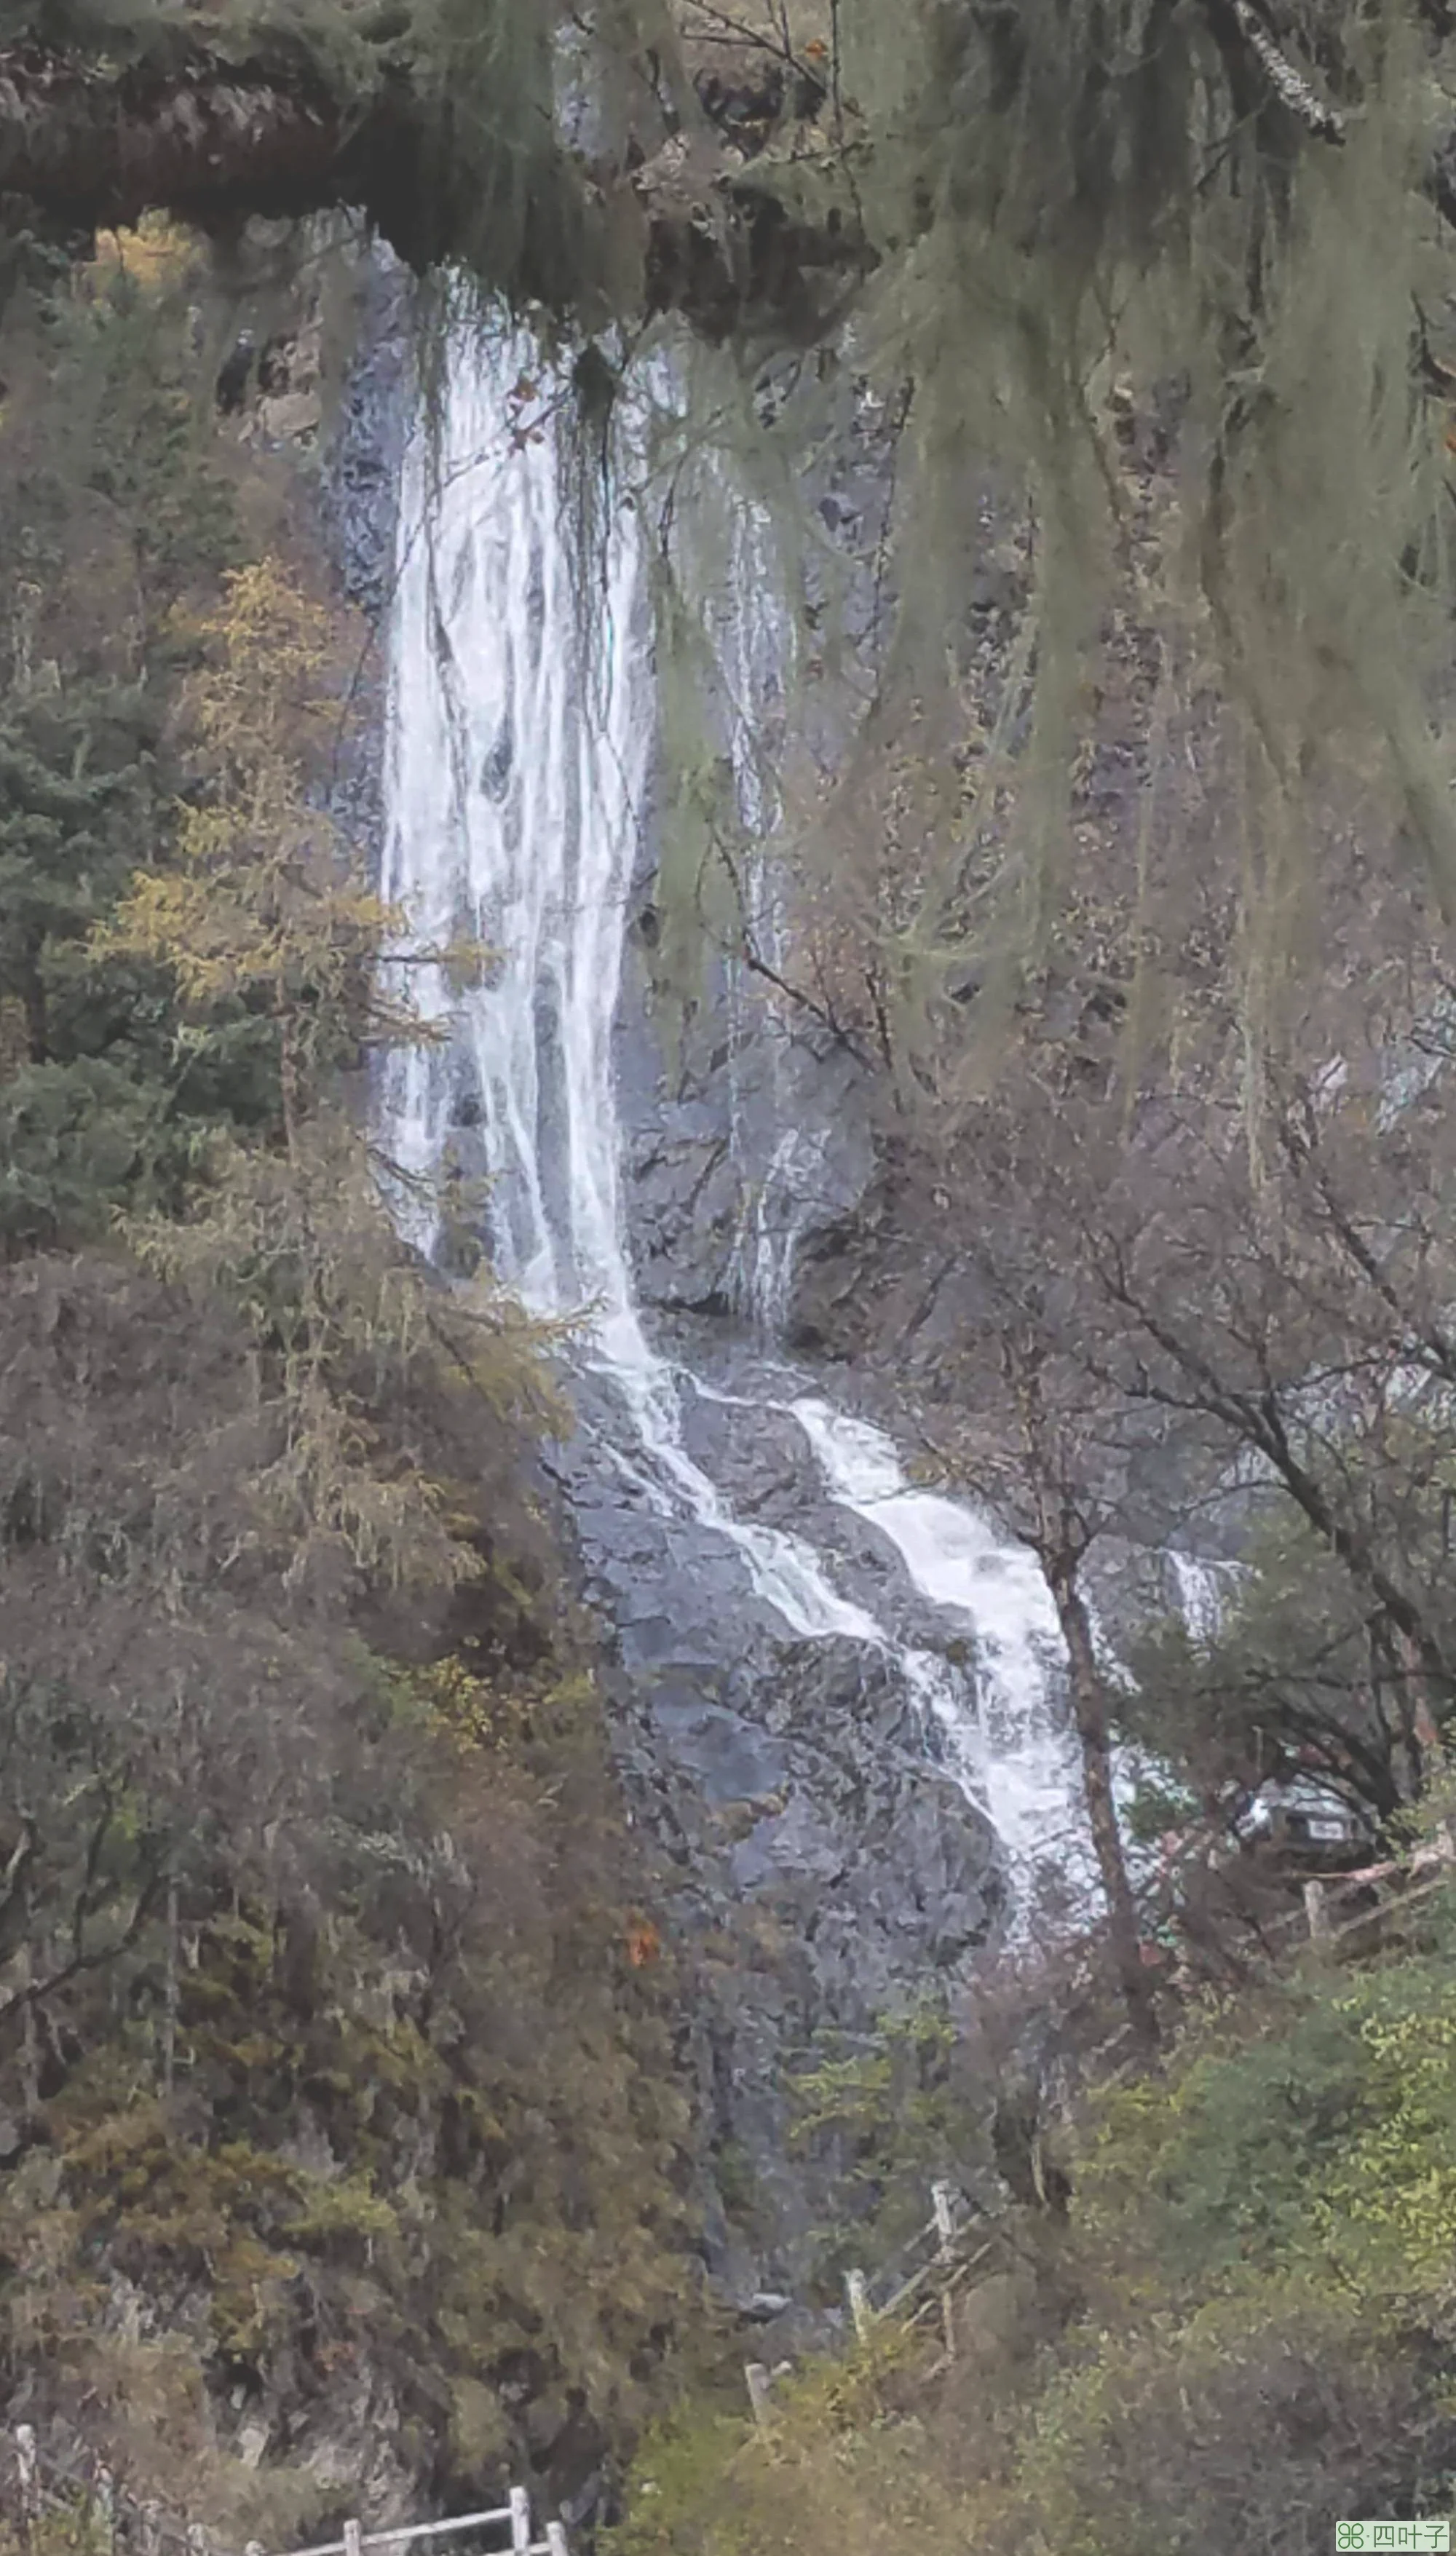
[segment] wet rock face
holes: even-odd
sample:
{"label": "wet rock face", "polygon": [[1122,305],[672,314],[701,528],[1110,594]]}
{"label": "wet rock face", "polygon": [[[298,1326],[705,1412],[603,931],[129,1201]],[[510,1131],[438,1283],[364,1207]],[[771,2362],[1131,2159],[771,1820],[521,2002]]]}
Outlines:
{"label": "wet rock face", "polygon": [[[596,1456],[587,1428],[563,1457],[563,1482],[590,1598],[613,1634],[612,1692],[619,1762],[634,1820],[655,1848],[667,1913],[694,1984],[687,2052],[704,2139],[700,2196],[709,2268],[740,2306],[762,2289],[802,2295],[823,2228],[846,2206],[826,2171],[794,2153],[792,2073],[873,2029],[880,2017],[925,1993],[948,1992],[1002,1914],[1006,1889],[994,1833],[935,1760],[935,1746],[894,1655],[848,1637],[794,1639],[775,1610],[753,1593],[743,1558],[726,1536],[683,1516],[661,1517]],[[888,1539],[823,1500],[802,1433],[790,1417],[750,1401],[762,1371],[746,1350],[734,1361],[731,1324],[698,1323],[690,1337],[695,1365],[711,1363],[711,1333],[726,1336],[711,1391],[699,1399],[683,1373],[684,1443],[744,1519],[785,1526],[837,1551],[841,1586],[872,1602],[880,1619],[917,1634],[914,1597]],[[752,2188],[751,2212],[734,2198],[741,2180]]]}
{"label": "wet rock face", "polygon": [[342,591],[373,627],[375,642],[351,676],[350,715],[341,720],[331,795],[331,813],[360,866],[377,876],[382,852],[387,614],[392,593],[399,478],[408,421],[410,342],[407,278],[381,253],[361,264],[355,277],[357,335],[355,350],[319,451],[315,490],[321,523]]}
{"label": "wet rock face", "polygon": [[785,1019],[749,980],[726,962],[715,962],[671,1065],[655,1031],[649,942],[629,942],[616,1044],[618,1102],[626,1140],[622,1173],[631,1260],[640,1303],[651,1309],[782,1322],[799,1256],[851,1214],[872,1173],[873,1156],[864,1069],[823,1033]]}
{"label": "wet rock face", "polygon": [[741,1173],[733,1159],[729,1135],[709,1100],[688,1098],[638,1130],[623,1167],[629,1191],[629,1228],[644,1301],[664,1307],[721,1315],[728,1312],[733,1244],[741,1209]]}
{"label": "wet rock face", "polygon": [[[763,1643],[730,1672],[690,1641],[652,1641],[652,1659],[620,1670],[620,1758],[635,1816],[650,1831],[665,1864],[668,1909],[699,1985],[689,2048],[705,2141],[702,2187],[708,2267],[741,2306],[763,2288],[801,2295],[818,2256],[818,2231],[844,2204],[827,2173],[794,2153],[794,2067],[835,2054],[914,1995],[950,1985],[996,1919],[1003,1893],[993,1837],[952,1781],[926,1761],[912,1710],[894,1667],[850,1642]],[[750,2178],[755,2199],[749,2226],[735,2203],[728,2161]]]}
{"label": "wet rock face", "polygon": [[392,593],[400,471],[408,426],[411,341],[408,277],[386,255],[379,252],[358,267],[356,278],[357,348],[345,378],[331,430],[321,457],[320,498],[325,523],[344,590],[382,632]]}
{"label": "wet rock face", "polygon": [[869,1366],[887,1339],[895,1342],[897,1379],[913,1393],[923,1361],[984,1326],[990,1306],[983,1286],[957,1246],[949,1214],[940,1232],[941,1209],[922,1179],[912,1179],[886,1149],[855,1199],[804,1236],[784,1328],[786,1346],[795,1353]]}
{"label": "wet rock face", "polygon": [[[752,1595],[743,1560],[722,1534],[631,1510],[619,1480],[590,1485],[577,1475],[571,1507],[593,1597],[616,1633],[622,1764],[637,1815],[672,1870],[676,1929],[698,1956],[706,1991],[692,2040],[711,2166],[703,2188],[711,2266],[741,2304],[757,2290],[793,2292],[813,2262],[813,2234],[846,2206],[811,2165],[791,2155],[793,2062],[833,2050],[923,1993],[947,1990],[1004,1912],[1005,1882],[994,1833],[937,1761],[940,1733],[925,1725],[895,1660],[852,1639],[785,1639],[784,1621]],[[738,1518],[806,1537],[832,1561],[839,1585],[905,1640],[943,1642],[885,1536],[827,1499],[798,1423],[773,1407],[773,1376],[753,1320],[792,1329],[804,1269],[828,1279],[873,1189],[870,1093],[863,1070],[844,1048],[777,1015],[758,987],[723,963],[712,968],[671,1062],[655,1033],[648,935],[629,938],[615,1048],[627,1230],[639,1302],[654,1311],[657,1346],[682,1362],[683,1443]],[[734,2174],[745,2171],[755,2193],[750,2235],[731,2205]],[[852,1254],[842,1282],[852,1294],[859,1274]]]}

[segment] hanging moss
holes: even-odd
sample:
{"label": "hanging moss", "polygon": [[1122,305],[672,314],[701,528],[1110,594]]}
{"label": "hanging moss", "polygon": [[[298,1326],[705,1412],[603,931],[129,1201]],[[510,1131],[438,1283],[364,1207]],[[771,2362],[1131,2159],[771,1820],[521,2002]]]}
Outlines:
{"label": "hanging moss", "polygon": [[[1276,829],[1306,830],[1342,776],[1383,783],[1388,822],[1401,825],[1448,899],[1456,882],[1438,675],[1449,608],[1442,421],[1411,390],[1413,318],[1446,268],[1437,217],[1424,191],[1436,65],[1404,7],[1325,12],[1286,23],[1276,58],[1251,12],[1146,0],[1033,0],[1015,12],[922,9],[900,72],[901,153],[866,154],[865,208],[889,255],[871,310],[878,365],[914,379],[912,489],[900,521],[896,700],[940,697],[947,648],[964,667],[965,601],[985,534],[974,478],[989,467],[1030,530],[1034,666],[1010,782],[1015,820],[996,829],[1004,873],[982,949],[1013,918],[1018,952],[1037,959],[1070,881],[1073,751],[1093,719],[1089,695],[1120,595],[1164,628],[1185,681],[1212,685],[1241,727],[1263,808],[1260,834],[1269,867],[1258,920],[1278,933]],[[1117,459],[1119,415],[1167,417],[1171,447],[1153,580],[1135,575],[1133,499]],[[877,12],[849,12],[876,96],[895,74]]]}
{"label": "hanging moss", "polygon": [[[830,734],[838,791],[791,808],[782,845],[814,963],[834,966],[805,917],[831,910],[868,1030],[875,984],[903,1074],[945,1077],[947,1045],[965,1052],[968,990],[989,1027],[1035,985],[1085,903],[1090,842],[1086,784],[1110,688],[1129,695],[1129,750],[1148,788],[1172,735],[1228,818],[1242,801],[1249,844],[1238,949],[1246,1013],[1272,1030],[1290,958],[1312,946],[1333,835],[1353,822],[1446,911],[1456,896],[1449,742],[1449,374],[1437,323],[1452,272],[1432,152],[1442,135],[1452,40],[1429,14],[1395,0],[1371,8],[1257,10],[1240,0],[1028,0],[1014,9],[927,0],[890,14],[866,0],[842,0],[833,85],[817,148],[755,179],[863,230],[875,266],[826,360],[775,368],[766,421],[760,351],[740,341],[726,360],[738,391],[693,407],[673,470],[711,416],[736,475],[773,509],[778,548],[798,566],[825,546],[804,505],[805,456],[845,427],[845,371],[861,375],[875,405],[885,519],[854,528],[828,619],[853,644],[836,655],[822,614],[798,654],[790,735]],[[1167,807],[1153,825],[1125,825],[1120,851],[1128,950],[1187,928],[1199,887]],[[702,556],[673,630],[702,626]],[[676,872],[684,910],[700,893],[702,850]],[[838,710],[827,719],[810,689],[839,679]],[[822,12],[791,13],[799,42]],[[814,567],[793,608],[814,607]]]}

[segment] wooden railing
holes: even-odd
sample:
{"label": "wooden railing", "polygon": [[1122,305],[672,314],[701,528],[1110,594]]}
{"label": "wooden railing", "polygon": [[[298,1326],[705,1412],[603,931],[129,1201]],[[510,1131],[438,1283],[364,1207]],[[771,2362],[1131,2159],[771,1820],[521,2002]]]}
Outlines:
{"label": "wooden railing", "polygon": [[[42,2451],[33,2427],[21,2423],[13,2432],[16,2518],[25,2556],[35,2556],[47,2515],[82,2528],[85,2546],[97,2556],[223,2556],[207,2528],[165,2509],[159,2500],[137,2500],[120,2491],[111,2472],[100,2460],[78,2465],[54,2459]],[[559,2521],[547,2522],[540,2538],[534,2536],[529,2496],[525,2488],[511,2488],[505,2504],[445,2519],[418,2522],[367,2532],[359,2519],[345,2519],[339,2538],[285,2552],[287,2556],[362,2556],[365,2550],[406,2547],[417,2541],[436,2541],[468,2533],[495,2533],[501,2542],[488,2556],[569,2556],[567,2533]],[[242,2556],[266,2556],[261,2541],[248,2541]]]}
{"label": "wooden railing", "polygon": [[[1412,1853],[1328,1878],[1312,1877],[1302,1884],[1300,1905],[1260,1924],[1257,1934],[1263,1951],[1279,1968],[1312,1945],[1324,1951],[1344,1945],[1355,1951],[1358,1936],[1371,1943],[1384,1926],[1397,1931],[1409,1912],[1434,1898],[1456,1875],[1456,1832],[1444,1822],[1430,1842]],[[1351,1907],[1357,1899],[1367,1904]]]}
{"label": "wooden railing", "polygon": [[[1251,1942],[1240,1945],[1246,1976],[1256,1976],[1261,1966],[1280,1972],[1311,1952],[1337,1959],[1360,1958],[1378,1949],[1381,1932],[1399,1933],[1409,1913],[1434,1900],[1456,1877],[1456,1827],[1443,1821],[1430,1842],[1408,1854],[1331,1877],[1309,1878],[1302,1885],[1298,1904],[1275,1915],[1247,1919]],[[1085,2071],[1090,2082],[1100,2085],[1115,2083],[1146,2065],[1131,2026],[1125,2022],[1093,2053]],[[1351,1908],[1357,1898],[1368,1904]]]}
{"label": "wooden railing", "polygon": [[[525,2488],[512,2488],[506,2505],[444,2520],[410,2524],[379,2532],[364,2532],[358,2520],[345,2520],[340,2539],[316,2543],[305,2549],[287,2551],[287,2556],[360,2556],[364,2549],[403,2546],[418,2540],[436,2540],[469,2531],[509,2527],[509,2556],[567,2556],[567,2536],[561,2522],[547,2522],[543,2538],[533,2539],[529,2497]],[[259,2541],[248,2542],[243,2556],[265,2556]]]}
{"label": "wooden railing", "polygon": [[[931,2185],[932,2217],[872,2277],[856,2268],[846,2274],[846,2291],[856,2342],[870,2345],[877,2328],[891,2323],[913,2333],[940,2317],[942,2347],[927,2375],[940,2373],[956,2355],[956,2296],[997,2261],[1004,2251],[1000,2214],[973,2211],[952,2185],[942,2182]],[[1412,1853],[1327,1880],[1313,1877],[1302,1885],[1301,1905],[1260,1928],[1260,1940],[1279,1967],[1313,1948],[1318,1955],[1359,1951],[1385,1923],[1396,1925],[1456,1880],[1456,1828],[1443,1822],[1431,1843]],[[1129,2025],[1124,2027],[1095,2054],[1097,2083],[1108,2086],[1147,2064]],[[772,2382],[792,2369],[787,2362],[775,2369],[754,2362],[744,2371],[752,2413],[761,2432],[772,2431]],[[1352,1898],[1373,1893],[1368,1904],[1349,1911]]]}
{"label": "wooden railing", "polygon": [[[879,2330],[895,2326],[904,2334],[916,2333],[939,2322],[941,2347],[928,2374],[940,2373],[956,2356],[956,2296],[999,2257],[1001,2231],[998,2214],[975,2212],[950,2182],[931,2185],[932,2216],[872,2277],[857,2267],[846,2272],[845,2287],[855,2339],[860,2346],[869,2346]],[[753,2416],[761,2431],[771,2430],[773,2379],[790,2371],[791,2364],[772,2371],[764,2363],[745,2364],[744,2375]]]}
{"label": "wooden railing", "polygon": [[[1411,1856],[1374,1865],[1332,1880],[1310,1879],[1303,1886],[1303,1938],[1319,1946],[1340,1944],[1392,1918],[1402,1923],[1408,1912],[1448,1886],[1456,1866],[1456,1835],[1444,1824],[1431,1845]],[[1349,1902],[1356,1893],[1376,1892],[1370,1904],[1349,1913]]]}

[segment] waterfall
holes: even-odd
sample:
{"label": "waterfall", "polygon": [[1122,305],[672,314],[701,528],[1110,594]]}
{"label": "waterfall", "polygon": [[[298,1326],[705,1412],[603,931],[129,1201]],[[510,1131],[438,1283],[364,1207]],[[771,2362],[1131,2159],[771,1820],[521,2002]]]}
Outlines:
{"label": "waterfall", "polygon": [[780,1337],[789,1309],[798,1247],[812,1219],[815,1188],[823,1169],[825,1141],[821,1131],[790,1125],[779,1135],[763,1175],[749,1183],[748,1198],[729,1267],[729,1293],[732,1304],[769,1342]]}
{"label": "waterfall", "polygon": [[1169,1547],[1166,1554],[1178,1610],[1189,1635],[1194,1642],[1205,1646],[1216,1641],[1243,1575],[1242,1565],[1232,1561],[1215,1562]]}
{"label": "waterfall", "polygon": [[[553,428],[512,425],[511,385],[541,364],[533,342],[504,333],[457,343],[439,418],[415,434],[405,464],[391,660],[383,895],[409,917],[407,983],[423,1019],[450,1028],[440,1042],[389,1059],[382,1096],[382,1146],[403,1174],[397,1213],[421,1249],[435,1247],[439,1220],[409,1177],[435,1174],[454,1151],[484,1175],[494,1269],[538,1314],[579,1319],[579,1357],[592,1374],[621,1491],[667,1519],[683,1515],[731,1542],[757,1595],[796,1637],[844,1636],[896,1659],[908,1689],[947,1733],[949,1762],[1015,1852],[1045,1844],[1053,1773],[1044,1674],[1056,1647],[1033,1564],[966,1510],[908,1489],[887,1440],[815,1399],[787,1400],[834,1497],[890,1536],[922,1598],[975,1635],[987,1658],[985,1719],[978,1723],[965,1678],[935,1653],[903,1643],[879,1616],[843,1591],[806,1537],[738,1516],[686,1446],[678,1372],[648,1342],[633,1296],[620,1184],[621,1143],[611,1056],[630,893],[642,867],[644,811],[655,741],[653,643],[641,525],[629,504],[614,510],[599,571],[597,645],[585,649]],[[491,954],[477,983],[462,993],[417,953],[464,940],[482,942]],[[787,1285],[786,1249],[776,1226],[746,1240],[750,1282],[768,1299]],[[786,1174],[812,1139],[785,1129],[779,1147]],[[1069,1777],[1057,1761],[1057,1827],[1066,1825]],[[762,684],[762,656],[742,668],[750,697]]]}
{"label": "waterfall", "polygon": [[[651,637],[637,516],[617,509],[607,534],[602,594],[603,642],[589,668],[564,533],[557,442],[510,429],[507,390],[536,358],[529,339],[480,338],[457,351],[433,442],[422,425],[407,455],[392,652],[384,898],[408,912],[413,942],[435,947],[471,934],[492,953],[487,983],[457,1006],[439,968],[411,970],[421,1014],[433,1020],[455,1007],[481,1131],[495,1270],[533,1312],[588,1316],[587,1358],[615,1386],[635,1444],[621,1452],[630,1475],[665,1512],[677,1501],[737,1544],[757,1591],[797,1633],[883,1642],[874,1617],[837,1592],[802,1539],[735,1518],[686,1449],[673,1371],[648,1345],[632,1299],[619,1195],[620,1141],[610,1053],[629,892],[639,856],[644,789],[655,732]],[[426,1174],[443,1158],[462,1059],[453,1047],[429,1046],[391,1058],[383,1104],[388,1154],[408,1174]]]}
{"label": "waterfall", "polygon": [[[756,957],[778,973],[784,963],[783,923],[771,865],[761,850],[782,820],[782,806],[765,768],[761,739],[781,726],[793,656],[792,632],[780,590],[772,522],[763,508],[734,496],[721,463],[710,457],[708,479],[715,514],[728,519],[723,575],[717,581],[692,555],[691,535],[678,545],[688,555],[679,563],[689,587],[706,593],[705,618],[721,683],[725,739],[732,769],[743,855],[736,866],[739,923]],[[730,1136],[734,1161],[742,1174],[744,1203],[728,1272],[728,1295],[734,1312],[770,1341],[777,1337],[787,1312],[795,1259],[826,1147],[823,1132],[797,1125],[783,1076],[783,1025],[760,1000],[743,956],[734,950],[728,959]],[[771,1121],[766,1131],[744,1086],[743,1057],[756,1049]]]}
{"label": "waterfall", "polygon": [[[533,1311],[556,1315],[593,1302],[600,1352],[647,1378],[623,1255],[609,1051],[619,975],[623,913],[652,725],[638,552],[625,518],[614,525],[605,560],[600,698],[590,698],[581,663],[569,547],[561,534],[556,443],[508,426],[507,387],[527,370],[528,344],[504,340],[453,362],[438,448],[421,427],[407,456],[401,515],[405,536],[393,636],[384,898],[407,909],[414,937],[433,947],[473,936],[489,951],[488,981],[460,1011],[483,1141],[496,1268]],[[384,1105],[394,1156],[408,1172],[431,1171],[444,1153],[457,1062],[446,1050],[423,1048],[392,1058]],[[432,1018],[455,1008],[442,971],[422,969],[415,976],[416,1002]]]}

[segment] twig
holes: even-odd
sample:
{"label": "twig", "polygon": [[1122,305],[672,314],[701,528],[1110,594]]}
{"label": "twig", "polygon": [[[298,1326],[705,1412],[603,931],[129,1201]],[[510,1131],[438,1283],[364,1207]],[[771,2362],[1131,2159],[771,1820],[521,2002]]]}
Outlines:
{"label": "twig", "polygon": [[44,1979],[27,1982],[12,1991],[0,2005],[0,2022],[19,2009],[37,2007],[77,1977],[101,1967],[130,1948],[154,1908],[162,1885],[165,1869],[159,1864],[139,1891],[130,1916],[120,1935],[107,1943],[90,1951],[73,1949],[71,1957]]}
{"label": "twig", "polygon": [[690,0],[694,10],[724,32],[725,36],[745,49],[760,51],[783,61],[802,77],[817,81],[818,76],[811,65],[795,53],[786,20],[780,13],[778,26],[769,30],[756,29],[711,0]]}
{"label": "twig", "polygon": [[842,1025],[830,1007],[803,988],[787,980],[759,954],[746,922],[747,904],[737,867],[728,846],[720,842],[717,849],[733,887],[741,919],[737,943],[737,954],[751,973],[758,975],[823,1026],[836,1043],[856,1058],[867,1070],[873,1070],[873,1063],[851,1031]]}

